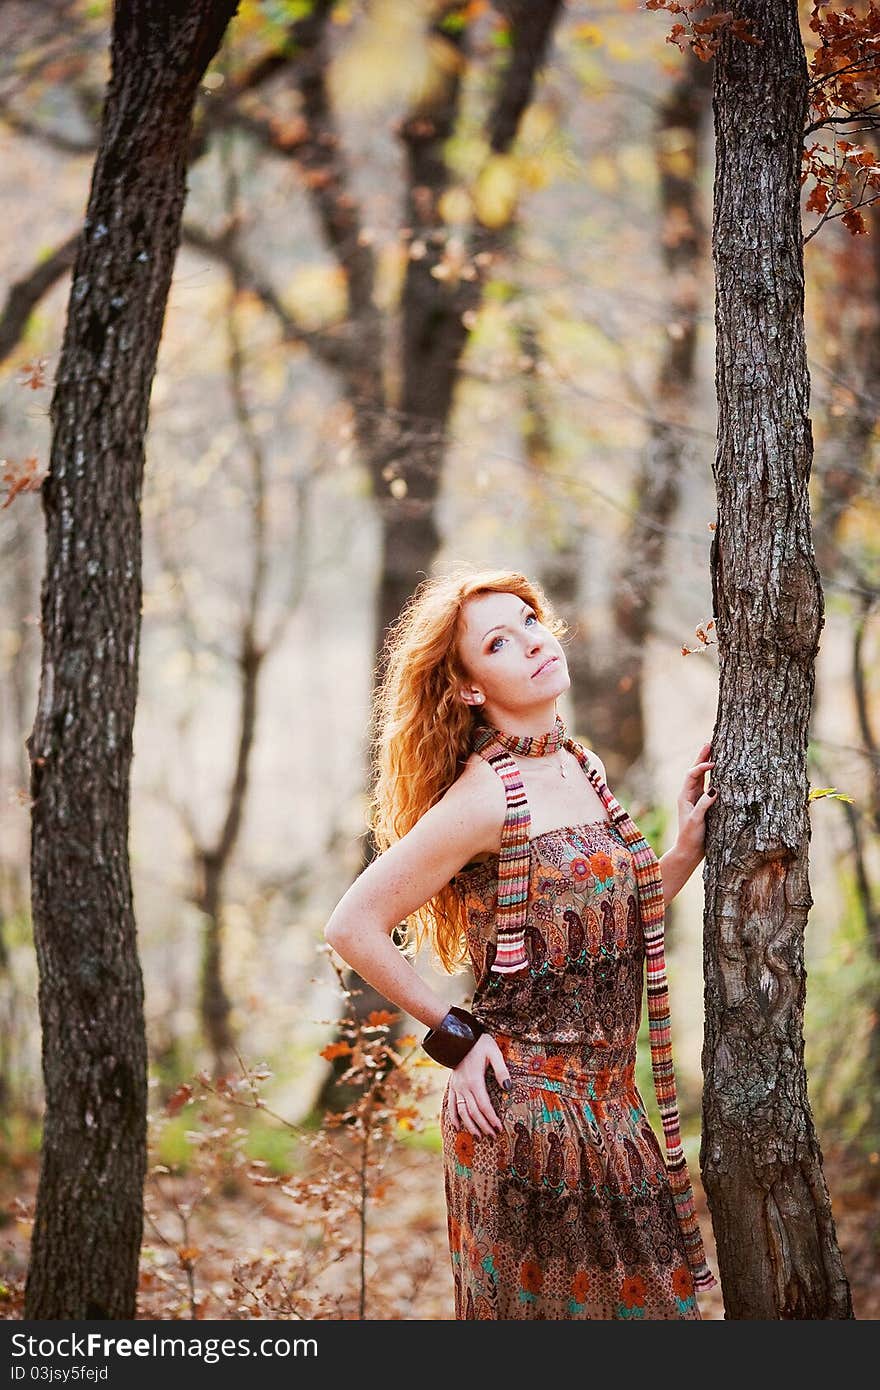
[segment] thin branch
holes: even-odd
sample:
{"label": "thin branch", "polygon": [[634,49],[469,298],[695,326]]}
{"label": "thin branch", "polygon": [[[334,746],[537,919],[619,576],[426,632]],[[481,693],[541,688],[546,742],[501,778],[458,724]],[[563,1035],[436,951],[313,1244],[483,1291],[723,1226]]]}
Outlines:
{"label": "thin branch", "polygon": [[865,70],[870,71],[880,63],[880,58],[872,58],[868,60],[860,58],[831,72],[821,74],[808,83],[808,91],[813,88],[819,86],[836,78],[847,72],[855,69],[862,70],[862,65],[865,64]]}
{"label": "thin branch", "polygon": [[880,200],[880,193],[873,197],[865,200],[857,204],[850,208],[845,208],[840,211],[832,213],[826,212],[818,224],[803,240],[803,246],[817,233],[825,222],[840,217],[845,216],[847,212],[858,210],[863,207],[869,206]]}
{"label": "thin branch", "polygon": [[47,257],[34,266],[25,276],[10,287],[0,318],[0,362],[4,361],[16,347],[23,335],[30,315],[36,306],[62,276],[73,267],[79,247],[81,232],[76,232],[65,240]]}
{"label": "thin branch", "polygon": [[83,155],[94,154],[96,150],[96,138],[78,138],[58,130],[42,126],[15,112],[8,103],[4,102],[0,104],[0,116],[5,124],[18,135],[38,140],[42,144],[66,154]]}
{"label": "thin branch", "polygon": [[260,278],[241,252],[229,227],[219,234],[212,235],[188,221],[182,228],[182,239],[187,245],[208,255],[225,267],[241,289],[245,289],[254,294],[277,319],[282,329],[284,342],[299,342],[305,344],[321,359],[331,366],[337,366],[341,355],[340,344],[329,336],[336,325],[313,330],[303,327],[282,303],[275,290]]}

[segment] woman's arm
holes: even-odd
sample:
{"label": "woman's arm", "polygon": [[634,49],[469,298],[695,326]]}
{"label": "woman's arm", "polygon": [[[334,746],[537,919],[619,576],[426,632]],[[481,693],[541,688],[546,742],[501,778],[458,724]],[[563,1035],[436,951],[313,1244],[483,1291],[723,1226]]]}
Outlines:
{"label": "woman's arm", "polygon": [[668,906],[690,877],[705,855],[705,818],[707,810],[713,805],[718,789],[702,790],[705,773],[715,766],[715,761],[707,756],[711,751],[711,742],[706,742],[698,751],[696,763],[687,771],[677,802],[679,828],[676,842],[660,859],[663,887],[664,907]]}
{"label": "woman's arm", "polygon": [[[678,798],[679,832],[676,844],[663,854],[659,860],[662,875],[664,908],[668,906],[688,880],[704,856],[704,816],[714,797],[715,792],[703,794],[702,788],[704,773],[714,766],[714,761],[705,756],[711,749],[711,743],[705,743],[698,752],[697,762],[687,773],[682,790]],[[587,750],[589,758],[598,768],[603,781],[607,781],[603,762],[592,750]]]}
{"label": "woman's arm", "polygon": [[659,861],[662,875],[664,908],[668,906],[688,880],[703,857],[703,852],[695,850],[689,853],[677,843],[662,855]]}
{"label": "woman's arm", "polygon": [[356,879],[336,907],[325,928],[326,940],[362,977],[393,1003],[432,1029],[442,1023],[450,1005],[424,982],[390,937],[396,926],[441,890],[468,860],[496,845],[506,806],[503,786],[494,771],[482,760],[470,764],[438,803],[427,811],[410,831],[369,865]]}

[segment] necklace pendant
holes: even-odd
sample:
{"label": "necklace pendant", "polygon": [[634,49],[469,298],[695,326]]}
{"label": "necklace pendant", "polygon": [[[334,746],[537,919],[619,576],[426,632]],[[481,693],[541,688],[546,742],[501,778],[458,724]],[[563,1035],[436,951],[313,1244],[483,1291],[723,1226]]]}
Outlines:
{"label": "necklace pendant", "polygon": [[560,759],[560,768],[561,774],[563,778],[567,778],[568,774],[564,762]]}

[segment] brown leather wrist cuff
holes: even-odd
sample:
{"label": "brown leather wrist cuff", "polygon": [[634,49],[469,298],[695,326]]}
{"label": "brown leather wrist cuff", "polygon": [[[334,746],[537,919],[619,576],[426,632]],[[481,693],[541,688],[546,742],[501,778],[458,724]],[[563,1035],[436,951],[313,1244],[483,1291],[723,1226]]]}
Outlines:
{"label": "brown leather wrist cuff", "polygon": [[487,1031],[486,1027],[468,1011],[457,1006],[452,1006],[440,1024],[425,1035],[422,1045],[427,1054],[440,1064],[453,1068],[467,1055],[479,1036]]}

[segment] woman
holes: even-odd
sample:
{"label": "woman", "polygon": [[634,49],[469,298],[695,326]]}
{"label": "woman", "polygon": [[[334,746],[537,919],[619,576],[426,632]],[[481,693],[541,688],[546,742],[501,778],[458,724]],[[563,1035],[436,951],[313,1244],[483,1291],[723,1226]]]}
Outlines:
{"label": "woman", "polygon": [[[663,911],[703,857],[704,818],[715,792],[700,792],[711,746],[703,745],[679,796],[678,842],[659,860],[606,786],[602,762],[566,736],[556,703],[570,685],[560,621],[552,616],[538,587],[517,572],[489,571],[433,579],[421,585],[388,639],[386,670],[376,705],[376,778],[371,825],[381,854],[350,887],[327,924],[326,937],[339,954],[386,997],[428,1026],[425,1051],[450,1068],[441,1114],[448,1226],[457,1319],[700,1318],[695,1289],[716,1283],[706,1264],[678,1130],[663,952]],[[427,935],[448,972],[470,960],[476,982],[471,1011],[448,1005],[417,973],[390,936],[406,918],[410,955]],[[635,1083],[634,1068],[646,955],[652,1062],[667,1151],[665,1164]]]}

